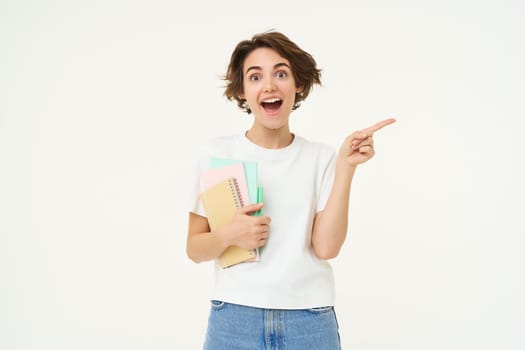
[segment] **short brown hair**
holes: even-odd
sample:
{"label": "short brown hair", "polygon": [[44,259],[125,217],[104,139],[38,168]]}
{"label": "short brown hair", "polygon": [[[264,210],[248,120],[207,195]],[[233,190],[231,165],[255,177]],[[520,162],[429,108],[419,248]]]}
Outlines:
{"label": "short brown hair", "polygon": [[238,106],[246,112],[252,113],[245,99],[240,98],[239,95],[243,93],[243,72],[244,62],[247,56],[253,51],[258,48],[264,47],[273,49],[281,56],[289,61],[291,65],[291,70],[297,87],[301,87],[302,91],[295,96],[295,102],[292,110],[297,109],[300,105],[301,101],[305,100],[314,84],[321,84],[321,70],[317,68],[317,65],[313,57],[308,53],[300,48],[286,36],[280,32],[272,31],[266,32],[254,35],[251,40],[246,40],[239,42],[232,54],[224,79],[227,83],[224,94],[229,100],[233,99],[237,101]]}

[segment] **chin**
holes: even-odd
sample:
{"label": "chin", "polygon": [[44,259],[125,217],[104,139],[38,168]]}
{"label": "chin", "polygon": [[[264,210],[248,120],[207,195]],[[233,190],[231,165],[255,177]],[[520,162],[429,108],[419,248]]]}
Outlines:
{"label": "chin", "polygon": [[286,127],[287,124],[285,123],[264,123],[263,126],[267,129],[275,131],[277,131],[281,129]]}

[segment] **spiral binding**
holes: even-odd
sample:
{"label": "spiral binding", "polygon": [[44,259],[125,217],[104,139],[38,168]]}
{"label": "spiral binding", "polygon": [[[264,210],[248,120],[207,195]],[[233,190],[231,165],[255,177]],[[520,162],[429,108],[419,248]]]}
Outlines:
{"label": "spiral binding", "polygon": [[[244,206],[243,198],[241,197],[240,192],[241,194],[237,180],[235,178],[231,177],[229,180],[230,187],[237,206],[239,208]],[[257,257],[257,249],[252,249],[251,248],[250,253],[253,257]]]}
{"label": "spiral binding", "polygon": [[240,195],[240,191],[238,183],[236,179],[232,177],[229,182],[230,184],[231,189],[235,199],[237,207],[239,208],[244,206],[243,198]]}

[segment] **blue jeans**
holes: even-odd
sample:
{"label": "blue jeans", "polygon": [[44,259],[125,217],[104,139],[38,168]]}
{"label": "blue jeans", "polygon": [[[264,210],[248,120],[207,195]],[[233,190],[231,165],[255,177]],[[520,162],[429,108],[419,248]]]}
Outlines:
{"label": "blue jeans", "polygon": [[204,350],[307,350],[341,350],[337,321],[333,306],[301,310],[280,310],[249,307],[217,301],[212,301]]}

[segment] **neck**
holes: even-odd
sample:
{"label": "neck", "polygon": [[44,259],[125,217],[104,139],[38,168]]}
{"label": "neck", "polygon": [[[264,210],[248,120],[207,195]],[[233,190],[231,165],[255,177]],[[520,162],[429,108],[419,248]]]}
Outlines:
{"label": "neck", "polygon": [[257,145],[264,148],[272,149],[276,149],[283,148],[291,144],[294,138],[294,136],[290,131],[288,127],[285,127],[275,130],[263,128],[259,128],[254,124],[246,133],[246,137],[251,141]]}

